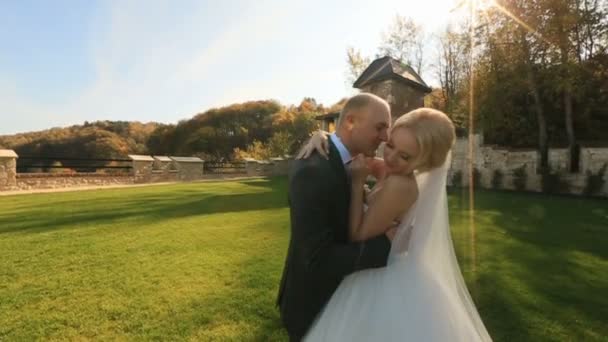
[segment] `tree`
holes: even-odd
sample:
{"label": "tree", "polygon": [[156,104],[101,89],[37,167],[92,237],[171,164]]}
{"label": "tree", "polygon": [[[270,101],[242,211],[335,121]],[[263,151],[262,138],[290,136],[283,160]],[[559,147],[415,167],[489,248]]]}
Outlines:
{"label": "tree", "polygon": [[220,159],[230,158],[235,148],[243,149],[257,140],[265,143],[273,134],[272,124],[273,116],[283,108],[280,104],[274,101],[252,101],[219,108],[214,108],[198,114],[191,119],[181,121],[175,126],[166,126],[159,128],[151,135],[147,145],[152,154],[197,155],[207,158]]}
{"label": "tree", "polygon": [[[519,0],[510,2],[507,9],[510,15],[506,15],[497,8],[489,9],[485,15],[486,20],[478,36],[485,47],[487,61],[490,66],[486,75],[493,78],[495,82],[507,83],[512,88],[520,87],[528,90],[528,94],[516,92],[516,97],[523,99],[530,98],[526,103],[525,107],[535,114],[538,127],[538,146],[540,157],[540,171],[548,169],[548,125],[539,82],[540,74],[544,72],[547,64],[543,56],[546,56],[549,47],[543,37],[536,33],[541,29],[542,21],[542,12],[537,1]],[[507,68],[511,74],[516,73],[522,74],[525,81],[521,84],[504,72]],[[525,26],[512,19],[514,17],[527,24]],[[510,101],[517,101],[515,98]]]}
{"label": "tree", "polygon": [[147,150],[153,154],[160,155],[164,155],[169,154],[170,151],[173,150],[172,146],[172,142],[175,131],[176,125],[159,125],[149,136],[146,143]]}
{"label": "tree", "polygon": [[297,107],[297,111],[302,112],[319,112],[323,110],[323,106],[319,104],[317,104],[317,102],[314,98],[306,97],[305,97]]}
{"label": "tree", "polygon": [[336,102],[335,104],[331,105],[327,111],[328,113],[332,113],[341,112],[342,109],[348,100],[350,98],[343,98]]}
{"label": "tree", "polygon": [[463,24],[457,31],[449,25],[445,30],[438,38],[438,46],[436,58],[435,71],[440,82],[444,105],[444,110],[452,119],[458,127],[463,128],[466,124],[466,103],[468,91],[468,81],[470,74],[470,62],[468,56],[470,48],[470,44],[467,33]]}
{"label": "tree", "polygon": [[243,150],[239,148],[235,148],[233,151],[233,159],[238,160],[242,160],[246,158],[252,158],[258,160],[267,160],[271,157],[271,153],[267,145],[257,140],[256,140],[251,144],[249,145]]}
{"label": "tree", "polygon": [[363,57],[360,51],[352,47],[347,47],[347,52],[346,50],[348,67],[347,76],[347,80],[350,84],[354,83],[371,62],[369,57]]}
{"label": "tree", "polygon": [[[538,146],[541,154],[541,166],[546,167],[548,145],[572,145],[581,137],[597,139],[593,128],[586,123],[594,116],[603,118],[603,112],[596,104],[604,101],[600,89],[602,69],[594,60],[600,60],[606,45],[606,1],[579,0],[575,1],[553,0],[516,0],[512,1],[498,1],[478,15],[478,24],[473,29],[476,49],[470,68],[474,71],[475,87],[474,92],[475,113],[482,123],[487,142],[513,146]],[[468,54],[453,48],[456,43],[444,35],[440,43],[440,51],[437,72],[447,99],[448,111],[460,111],[463,96],[467,89],[466,83],[454,80],[450,61]],[[536,134],[519,135],[531,127],[536,127]],[[471,39],[465,30],[456,30],[457,34],[464,34],[465,39]],[[455,63],[466,67],[466,63]]]}
{"label": "tree", "polygon": [[417,23],[412,19],[401,15],[396,15],[393,20],[387,31],[382,34],[382,41],[379,48],[379,56],[390,56],[401,61],[406,64],[414,67],[418,74],[421,74],[424,64],[424,47],[425,35],[422,26]]}

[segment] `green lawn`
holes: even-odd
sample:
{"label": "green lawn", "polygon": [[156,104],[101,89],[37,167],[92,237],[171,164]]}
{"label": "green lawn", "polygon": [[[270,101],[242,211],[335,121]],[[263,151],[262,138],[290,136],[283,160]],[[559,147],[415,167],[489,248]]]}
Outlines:
{"label": "green lawn", "polygon": [[[285,340],[274,303],[288,238],[288,215],[285,178],[240,181],[197,183],[106,190],[0,197],[0,340],[68,339],[139,340]],[[496,341],[601,340],[608,335],[608,201],[545,197],[534,195],[482,192],[475,194],[475,240],[471,237],[466,198],[458,192],[450,194],[451,217],[457,251],[469,286],[487,327]]]}

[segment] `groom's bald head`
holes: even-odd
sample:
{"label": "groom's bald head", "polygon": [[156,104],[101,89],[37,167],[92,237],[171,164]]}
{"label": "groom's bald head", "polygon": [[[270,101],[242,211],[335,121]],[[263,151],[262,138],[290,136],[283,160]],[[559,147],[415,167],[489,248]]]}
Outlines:
{"label": "groom's bald head", "polygon": [[369,106],[385,107],[390,116],[390,108],[387,102],[381,98],[373,94],[369,93],[360,93],[348,99],[341,111],[339,118],[337,127],[342,126],[345,122],[345,118],[350,115],[361,115],[364,109]]}
{"label": "groom's bald head", "polygon": [[352,155],[362,153],[369,156],[373,156],[380,143],[388,139],[388,130],[391,121],[390,108],[387,102],[378,96],[368,93],[361,93],[350,98],[345,104],[341,112],[338,122],[337,129],[337,133]]}

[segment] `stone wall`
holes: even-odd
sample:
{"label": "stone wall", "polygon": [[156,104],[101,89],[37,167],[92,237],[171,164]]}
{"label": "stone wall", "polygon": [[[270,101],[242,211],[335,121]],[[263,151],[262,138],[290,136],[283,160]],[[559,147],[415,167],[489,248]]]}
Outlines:
{"label": "stone wall", "polygon": [[154,160],[151,156],[141,155],[127,155],[132,161],[132,166],[131,173],[134,178],[136,183],[146,183],[151,182],[152,178],[152,173]]}
{"label": "stone wall", "polygon": [[65,174],[35,173],[27,173],[23,174],[17,174],[17,179],[16,186],[13,190],[49,189],[75,187],[132,184],[136,183],[136,177],[129,175],[123,175],[99,174],[95,173],[89,174],[85,173]]}
{"label": "stone wall", "polygon": [[[99,185],[127,184],[157,182],[190,181],[207,178],[203,173],[204,162],[196,157],[157,157],[130,155],[133,161],[131,175],[120,175],[93,173],[59,174],[44,173],[34,174],[16,174],[16,160],[18,156],[9,150],[0,150],[0,190],[39,189]],[[471,165],[479,174],[481,188],[493,188],[494,172],[499,171],[504,176],[500,189],[516,190],[514,173],[519,167],[526,171],[525,191],[541,191],[542,177],[536,173],[539,157],[536,150],[511,150],[485,145],[481,136],[474,135],[470,147],[468,139],[458,139],[452,151],[452,163],[448,175],[448,185],[454,185],[455,173],[461,173],[461,186],[468,186]],[[589,172],[598,173],[604,165],[608,163],[608,148],[581,148],[580,168],[581,172],[572,174],[566,172],[569,164],[568,150],[564,149],[551,149],[549,154],[551,169],[559,174],[561,179],[569,184],[569,194],[581,194],[586,186]],[[274,176],[287,175],[292,158],[273,158],[267,161],[246,160],[246,176]],[[605,182],[598,195],[608,197],[608,170],[603,175]],[[468,154],[471,146],[474,155]]]}
{"label": "stone wall", "polygon": [[17,154],[12,150],[0,150],[0,190],[9,190],[16,189],[17,185]]}
{"label": "stone wall", "polygon": [[247,176],[251,177],[260,176],[278,176],[287,175],[292,160],[291,156],[286,158],[271,158],[270,160],[262,161],[257,160],[253,159],[246,159],[246,172]]}
{"label": "stone wall", "polygon": [[178,171],[175,164],[171,158],[167,156],[154,156],[153,158],[152,169],[149,176],[150,182],[174,182],[179,180],[179,176]]}
{"label": "stone wall", "polygon": [[195,157],[154,157],[142,155],[128,155],[132,161],[130,174],[82,173],[28,173],[16,174],[16,160],[18,156],[11,150],[0,150],[0,191],[15,190],[49,189],[75,187],[90,186],[163,182],[188,181],[203,179],[203,161]]}
{"label": "stone wall", "polygon": [[589,170],[592,172],[598,172],[602,168],[605,163],[608,163],[608,148],[583,148],[580,155],[581,165],[583,170]]}
{"label": "stone wall", "polygon": [[0,150],[0,191],[5,190],[11,190],[16,188],[16,162],[17,156],[14,151],[10,150]]}
{"label": "stone wall", "polygon": [[263,161],[248,159],[246,162],[246,172],[247,176],[251,177],[264,176],[270,176],[275,174],[274,169],[274,164],[270,161]]}
{"label": "stone wall", "polygon": [[179,175],[177,170],[152,170],[150,175],[148,179],[150,183],[165,182],[176,182],[180,180]]}
{"label": "stone wall", "polygon": [[199,179],[203,179],[204,169],[204,161],[199,158],[195,157],[170,157],[174,164],[177,171],[179,181],[190,181]]}
{"label": "stone wall", "polygon": [[[540,158],[537,150],[510,150],[493,146],[484,145],[481,135],[474,135],[471,146],[473,151],[472,158],[469,152],[469,142],[467,138],[457,140],[452,152],[452,162],[448,177],[448,184],[452,186],[454,174],[458,172],[462,175],[462,185],[467,187],[469,183],[470,165],[480,173],[480,186],[484,188],[493,188],[492,180],[497,169],[503,176],[503,183],[499,189],[516,190],[514,173],[519,167],[525,170],[526,178],[525,191],[542,191],[542,176],[536,173]],[[570,194],[581,194],[587,185],[588,172],[598,173],[604,164],[608,164],[608,148],[586,148],[581,148],[580,168],[581,172],[575,173],[568,173],[569,154],[567,149],[549,149],[549,163],[551,172],[558,174],[560,179],[568,184]],[[606,181],[602,189],[598,189],[598,195],[608,197],[608,172],[603,174]]]}
{"label": "stone wall", "polygon": [[274,166],[272,171],[274,176],[287,175],[288,173],[289,159],[281,158],[271,158],[271,162],[272,162]]}

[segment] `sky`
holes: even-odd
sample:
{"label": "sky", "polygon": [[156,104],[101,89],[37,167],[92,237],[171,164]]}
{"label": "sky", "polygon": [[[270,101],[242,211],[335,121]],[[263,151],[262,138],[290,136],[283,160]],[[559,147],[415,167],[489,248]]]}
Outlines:
{"label": "sky", "polygon": [[[0,86],[0,135],[81,124],[85,121],[110,120],[174,123],[213,108],[251,100],[274,99],[284,104],[297,104],[305,97],[313,97],[320,103],[330,105],[356,92],[346,80],[346,48],[351,45],[370,57],[376,53],[381,37],[397,14],[411,17],[423,25],[428,35],[438,32],[453,16],[454,1],[450,0],[401,1],[393,0],[284,1],[246,0],[204,1],[200,0],[88,1],[69,0],[41,1],[20,0],[16,1],[0,1]],[[421,76],[431,85],[438,85],[429,67]],[[431,63],[433,47],[429,38],[427,57]]]}

